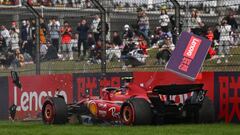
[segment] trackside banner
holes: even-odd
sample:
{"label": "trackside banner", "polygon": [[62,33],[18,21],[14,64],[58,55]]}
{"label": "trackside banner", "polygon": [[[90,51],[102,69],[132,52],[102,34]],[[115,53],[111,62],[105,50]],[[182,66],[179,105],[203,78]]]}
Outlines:
{"label": "trackside banner", "polygon": [[211,41],[210,41],[205,38],[186,32],[182,32],[177,43],[175,50],[174,50],[170,59],[167,65],[166,66],[166,70],[170,70],[168,71],[174,72],[187,78],[193,80],[195,80],[201,68],[207,54],[208,50],[209,49],[211,45]]}
{"label": "trackside banner", "polygon": [[73,102],[72,97],[72,75],[70,74],[61,74],[57,75],[52,75],[30,76],[20,76],[20,80],[22,84],[22,88],[20,89],[15,86],[12,82],[12,80],[9,76],[9,97],[8,95],[9,101],[9,106],[15,104],[17,107],[16,119],[27,120],[32,119],[36,119],[41,117],[41,112],[42,106],[44,101],[47,96],[51,96],[52,97],[57,95],[58,94],[62,95],[67,103],[71,103]]}
{"label": "trackside banner", "polygon": [[227,123],[231,122],[238,123],[240,122],[240,72],[217,72],[215,73],[214,74],[214,98],[215,110],[217,114],[217,119],[219,120],[223,120]]}

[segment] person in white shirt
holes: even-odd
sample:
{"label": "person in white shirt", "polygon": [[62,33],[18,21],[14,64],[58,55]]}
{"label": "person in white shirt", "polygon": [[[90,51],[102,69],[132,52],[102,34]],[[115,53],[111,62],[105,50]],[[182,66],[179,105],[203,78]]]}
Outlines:
{"label": "person in white shirt", "polygon": [[217,64],[221,63],[221,58],[223,55],[225,59],[225,63],[228,63],[228,58],[230,51],[230,41],[231,25],[229,25],[227,24],[227,20],[225,19],[223,19],[221,23],[221,25],[218,30],[220,33],[220,40],[219,38],[220,42],[219,45],[218,52],[220,56],[218,59],[217,63],[219,63]]}
{"label": "person in white shirt", "polygon": [[112,60],[115,56],[118,60],[118,62],[120,62],[121,54],[121,49],[119,48],[120,47],[112,43],[109,43],[108,48],[106,51],[106,56],[107,54],[108,61],[112,61]]}
{"label": "person in white shirt", "polygon": [[189,25],[191,29],[191,32],[197,35],[200,35],[201,33],[201,28],[203,24],[201,18],[199,17],[199,13],[196,9],[192,11],[192,15],[191,16],[189,24],[190,23]]}
{"label": "person in white shirt", "polygon": [[98,41],[99,39],[100,33],[99,35],[98,26],[101,20],[99,16],[97,15],[95,15],[95,17],[93,21],[92,22],[91,27],[92,33],[93,31],[95,41]]}
{"label": "person in white shirt", "polygon": [[6,27],[3,25],[2,24],[0,32],[1,30],[1,33],[0,33],[5,40],[7,46],[9,46],[10,36],[10,34]]}
{"label": "person in white shirt", "polygon": [[40,56],[43,60],[44,59],[46,54],[47,54],[48,48],[46,44],[41,44],[40,51]]}
{"label": "person in white shirt", "polygon": [[14,50],[19,49],[19,37],[18,33],[17,33],[15,28],[11,28],[10,33],[10,42],[11,50],[16,51]]}
{"label": "person in white shirt", "polygon": [[163,32],[168,33],[169,32],[169,28],[168,30],[170,20],[168,15],[167,14],[166,7],[162,7],[164,8],[161,8],[161,13],[159,22],[162,30]]}

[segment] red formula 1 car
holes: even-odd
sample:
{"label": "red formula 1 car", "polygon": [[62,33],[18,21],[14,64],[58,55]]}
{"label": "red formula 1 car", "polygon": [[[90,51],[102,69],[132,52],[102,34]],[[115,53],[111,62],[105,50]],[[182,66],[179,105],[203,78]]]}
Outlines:
{"label": "red formula 1 car", "polygon": [[[92,99],[91,97],[87,97],[77,103],[67,104],[62,96],[56,97],[51,97],[47,98],[43,105],[42,114],[43,122],[47,124],[62,124],[67,123],[70,117],[74,115],[78,118],[81,123],[83,117],[86,116],[90,117],[96,121],[100,121],[112,123],[121,123],[127,125],[142,125],[166,122],[170,119],[175,119],[194,122],[214,122],[214,108],[212,103],[206,95],[207,90],[202,90],[203,84],[170,85],[162,85],[156,86],[152,89],[148,90],[147,88],[140,86],[132,82],[130,82],[122,88],[115,88],[109,87],[102,89],[102,94],[101,98],[97,99]],[[169,98],[173,95],[177,95],[184,94],[187,93],[191,93],[189,97],[182,103],[177,103]],[[160,95],[164,95],[165,98],[163,99]]]}

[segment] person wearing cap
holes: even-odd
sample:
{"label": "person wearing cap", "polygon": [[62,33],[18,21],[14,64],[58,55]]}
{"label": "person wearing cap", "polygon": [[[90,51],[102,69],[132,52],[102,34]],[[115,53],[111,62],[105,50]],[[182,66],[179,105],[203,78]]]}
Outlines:
{"label": "person wearing cap", "polygon": [[132,30],[131,30],[129,25],[127,24],[124,25],[123,39],[130,40],[133,38],[133,34]]}
{"label": "person wearing cap", "polygon": [[166,33],[170,32],[169,31],[169,26],[170,20],[168,14],[167,16],[167,11],[166,6],[162,6],[164,7],[161,7],[161,13],[159,22],[161,27],[161,30]]}

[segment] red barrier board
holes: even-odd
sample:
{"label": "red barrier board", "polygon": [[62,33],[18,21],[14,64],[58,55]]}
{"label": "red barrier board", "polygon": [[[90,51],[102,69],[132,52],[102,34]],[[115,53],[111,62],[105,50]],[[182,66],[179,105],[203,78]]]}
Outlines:
{"label": "red barrier board", "polygon": [[[17,105],[17,109],[16,118],[19,119],[36,119],[36,118],[41,116],[41,111],[42,105],[46,96],[55,96],[57,92],[62,95],[63,95],[66,101],[70,103],[70,102],[74,102],[72,100],[72,75],[70,74],[63,74],[61,75],[52,75],[30,76],[20,76],[20,80],[22,84],[22,89],[18,89],[17,87],[13,85],[11,78],[9,76],[9,107],[13,104]],[[59,89],[59,91],[55,90]]]}
{"label": "red barrier board", "polygon": [[[79,100],[81,98],[80,94],[88,94],[91,96],[99,96],[101,93],[101,88],[110,86],[117,87],[121,86],[122,84],[121,78],[125,76],[134,76],[134,82],[149,89],[150,89],[157,85],[185,84],[200,83],[204,83],[204,89],[208,90],[207,95],[214,101],[214,105],[216,110],[216,115],[218,120],[223,120],[226,122],[240,122],[240,111],[239,107],[240,101],[240,72],[205,72],[201,73],[195,81],[191,81],[187,79],[170,72],[128,72],[126,73],[107,73],[105,77],[102,77],[100,73],[69,74],[55,75],[27,76],[20,76],[20,80],[22,84],[22,89],[19,89],[14,86],[10,77],[0,79],[1,86],[8,86],[6,87],[0,87],[1,90],[0,95],[2,101],[0,105],[2,107],[0,111],[1,116],[0,119],[6,119],[7,115],[8,107],[13,104],[17,104],[17,119],[24,119],[28,118],[35,119],[37,118],[41,111],[42,104],[46,96],[55,96],[57,88],[59,89],[59,93],[64,96],[68,103]],[[186,93],[185,95],[173,96],[172,100],[178,101],[180,102],[185,100],[188,96]],[[9,101],[7,104],[7,99]]]}
{"label": "red barrier board", "polygon": [[219,120],[223,120],[227,123],[232,122],[238,122],[239,124],[240,118],[240,72],[216,72],[214,75],[214,82],[215,86],[214,91],[215,98],[214,98],[217,117]]}

